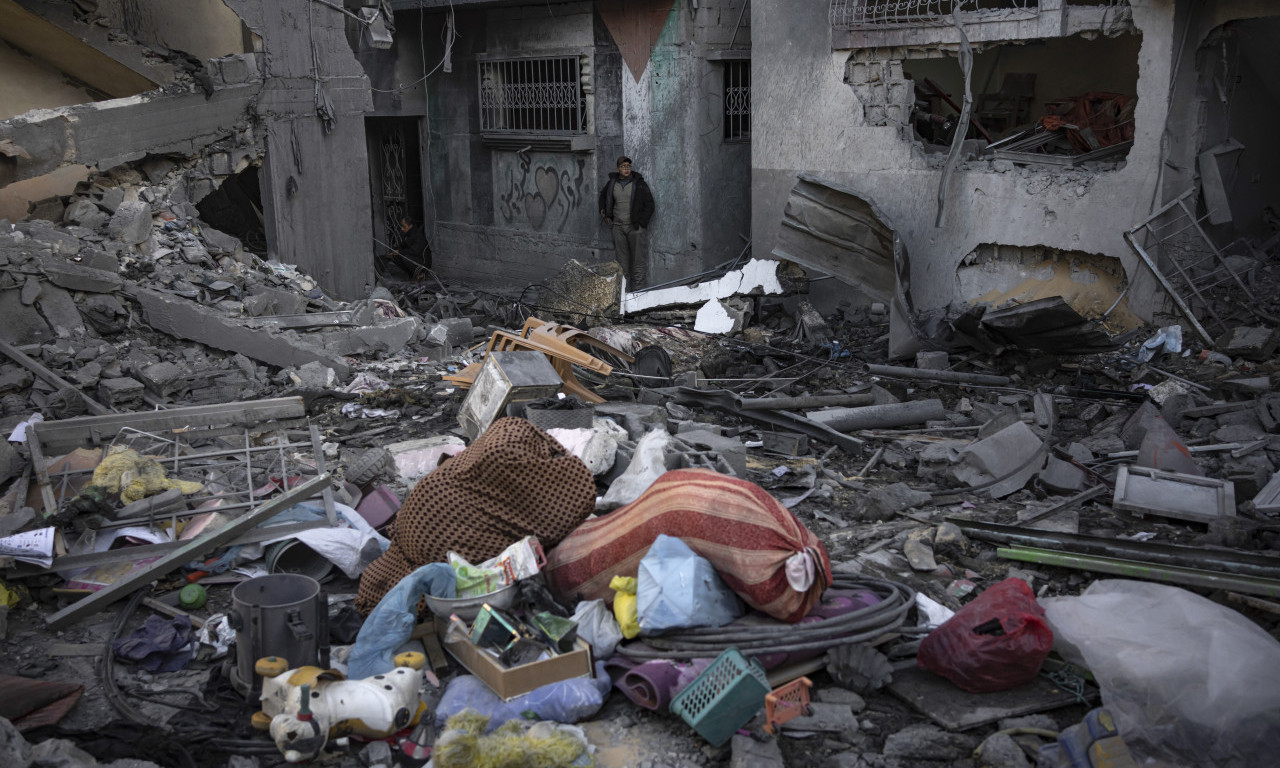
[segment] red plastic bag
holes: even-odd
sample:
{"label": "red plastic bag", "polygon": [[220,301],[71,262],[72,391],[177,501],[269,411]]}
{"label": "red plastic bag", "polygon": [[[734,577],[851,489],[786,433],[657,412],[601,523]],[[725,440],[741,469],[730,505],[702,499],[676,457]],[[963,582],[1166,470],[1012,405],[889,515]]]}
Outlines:
{"label": "red plastic bag", "polygon": [[1045,614],[1027,583],[1019,578],[1009,578],[988,588],[925,638],[919,648],[916,665],[946,678],[963,690],[978,693],[993,692],[1017,687],[1031,681],[1035,677],[1053,645],[1053,633],[1044,618]]}

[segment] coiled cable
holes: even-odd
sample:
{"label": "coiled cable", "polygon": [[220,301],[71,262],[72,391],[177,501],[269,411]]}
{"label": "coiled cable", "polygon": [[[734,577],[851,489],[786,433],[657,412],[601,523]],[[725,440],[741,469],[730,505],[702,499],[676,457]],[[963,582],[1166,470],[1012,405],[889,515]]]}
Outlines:
{"label": "coiled cable", "polygon": [[617,647],[617,653],[634,660],[707,658],[716,656],[732,646],[745,654],[823,650],[837,646],[871,641],[892,633],[915,633],[914,629],[903,627],[907,614],[915,602],[915,591],[899,582],[840,574],[835,574],[831,588],[843,590],[869,590],[881,598],[878,602],[843,615],[814,622],[781,625],[709,627],[695,628],[661,636],[643,638],[643,643]]}

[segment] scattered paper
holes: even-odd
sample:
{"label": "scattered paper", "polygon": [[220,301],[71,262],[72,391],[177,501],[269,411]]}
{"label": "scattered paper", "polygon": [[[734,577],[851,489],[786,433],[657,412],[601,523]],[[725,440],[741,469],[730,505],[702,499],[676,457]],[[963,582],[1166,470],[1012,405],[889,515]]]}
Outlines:
{"label": "scattered paper", "polygon": [[52,527],[29,531],[17,534],[0,539],[0,555],[11,556],[16,560],[36,564],[47,568],[52,564],[54,552],[56,528]]}

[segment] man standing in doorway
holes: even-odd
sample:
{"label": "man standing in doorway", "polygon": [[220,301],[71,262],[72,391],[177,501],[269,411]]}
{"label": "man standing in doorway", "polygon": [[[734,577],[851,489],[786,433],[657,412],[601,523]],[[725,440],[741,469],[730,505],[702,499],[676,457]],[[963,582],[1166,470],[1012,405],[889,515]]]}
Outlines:
{"label": "man standing in doorway", "polygon": [[600,213],[605,222],[611,225],[616,257],[626,278],[629,290],[645,287],[648,282],[646,232],[654,212],[654,201],[649,187],[641,174],[632,170],[632,160],[622,155],[617,161],[617,171],[611,173],[599,196]]}
{"label": "man standing in doorway", "polygon": [[423,224],[418,217],[406,215],[399,220],[402,238],[400,247],[391,254],[397,266],[407,274],[420,281],[432,267],[432,254]]}

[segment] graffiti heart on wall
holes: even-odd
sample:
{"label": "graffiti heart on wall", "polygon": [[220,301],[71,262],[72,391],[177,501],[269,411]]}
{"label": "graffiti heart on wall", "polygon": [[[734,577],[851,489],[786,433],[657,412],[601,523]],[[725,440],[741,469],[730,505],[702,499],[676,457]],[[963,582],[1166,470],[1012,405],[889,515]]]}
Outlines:
{"label": "graffiti heart on wall", "polygon": [[586,180],[586,158],[548,153],[534,157],[527,153],[502,153],[495,157],[495,176],[497,211],[496,219],[509,226],[556,232],[588,231],[595,219],[590,216],[574,216],[592,196]]}

